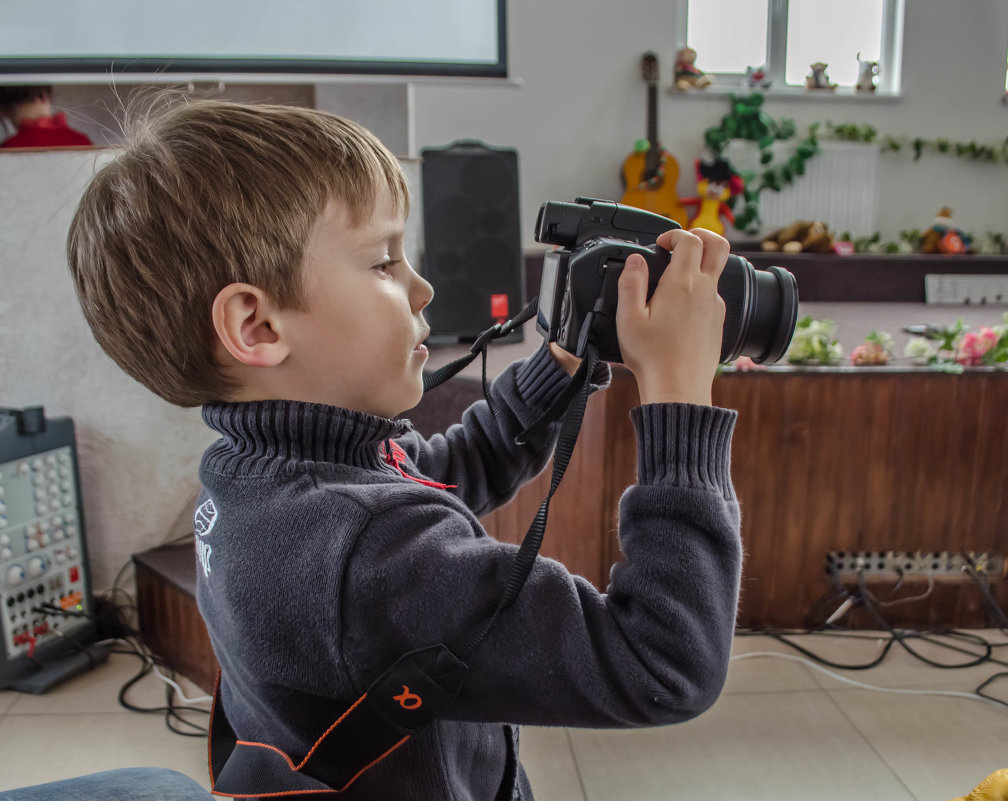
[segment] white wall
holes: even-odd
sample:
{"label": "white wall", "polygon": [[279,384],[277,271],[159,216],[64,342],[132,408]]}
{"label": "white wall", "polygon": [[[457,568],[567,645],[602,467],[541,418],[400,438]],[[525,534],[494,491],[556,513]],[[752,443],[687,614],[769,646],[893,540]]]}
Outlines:
{"label": "white wall", "polygon": [[[663,88],[670,81],[677,39],[671,0],[630,0],[620,3],[585,3],[580,0],[513,0],[510,4],[510,70],[522,85],[496,87],[416,84],[414,108],[417,146],[439,145],[464,136],[519,149],[524,245],[533,247],[532,228],[540,202],[569,199],[577,195],[620,197],[619,169],[635,139],[645,136],[645,88],[639,70],[640,54],[650,49],[659,55]],[[1008,107],[1002,104],[1008,36],[1008,1],[986,0],[952,3],[945,0],[907,0],[903,66],[903,98],[895,101],[812,98],[789,99],[769,98],[765,108],[773,118],[793,117],[802,132],[813,121],[870,123],[883,133],[1000,144],[1008,133]],[[952,205],[960,226],[976,232],[1008,230],[1008,165],[972,165],[957,157],[927,156],[915,164],[908,155],[887,154],[882,156],[880,232],[893,239],[902,229],[928,227],[940,205]],[[691,161],[702,152],[704,129],[717,124],[729,108],[727,97],[711,95],[670,95],[660,92],[659,137],[681,164],[679,195],[694,196]]]}

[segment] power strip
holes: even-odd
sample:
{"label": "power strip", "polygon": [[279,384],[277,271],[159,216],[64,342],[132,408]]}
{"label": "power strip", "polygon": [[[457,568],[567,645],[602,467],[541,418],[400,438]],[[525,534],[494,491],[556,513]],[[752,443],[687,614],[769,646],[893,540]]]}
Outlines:
{"label": "power strip", "polygon": [[1001,306],[1008,305],[1008,276],[995,274],[925,274],[925,302],[930,305],[976,305]]}
{"label": "power strip", "polygon": [[841,578],[856,578],[859,574],[868,577],[920,576],[936,578],[968,578],[968,571],[975,570],[989,578],[1000,578],[1004,576],[1005,560],[1003,555],[990,552],[962,551],[833,551],[826,554],[826,571]]}

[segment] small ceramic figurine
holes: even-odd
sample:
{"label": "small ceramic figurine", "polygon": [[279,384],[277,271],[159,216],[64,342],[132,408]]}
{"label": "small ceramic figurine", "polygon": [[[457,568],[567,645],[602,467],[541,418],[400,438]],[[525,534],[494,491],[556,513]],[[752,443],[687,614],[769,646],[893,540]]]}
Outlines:
{"label": "small ceramic figurine", "polygon": [[695,65],[697,54],[695,50],[687,46],[677,52],[674,70],[674,87],[681,91],[703,88],[711,84],[711,79]]}
{"label": "small ceramic figurine", "polygon": [[826,72],[828,64],[823,62],[815,62],[810,65],[811,74],[806,77],[806,88],[810,90],[826,90],[833,91],[837,88],[837,84],[831,83]]}
{"label": "small ceramic figurine", "polygon": [[877,78],[879,71],[879,66],[878,61],[862,60],[859,52],[857,56],[858,64],[858,76],[856,84],[856,91],[861,92],[875,92],[877,89]]}

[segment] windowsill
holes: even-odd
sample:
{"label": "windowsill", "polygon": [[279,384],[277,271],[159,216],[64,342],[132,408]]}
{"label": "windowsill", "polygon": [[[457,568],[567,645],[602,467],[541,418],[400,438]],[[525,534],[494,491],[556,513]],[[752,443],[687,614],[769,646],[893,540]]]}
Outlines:
{"label": "windowsill", "polygon": [[809,90],[797,86],[775,87],[755,89],[746,86],[723,83],[714,83],[702,89],[682,91],[670,86],[665,90],[669,96],[697,99],[707,95],[722,98],[729,95],[747,96],[751,94],[760,94],[767,98],[775,100],[822,102],[826,101],[861,102],[882,102],[887,103],[898,102],[903,99],[900,93],[879,90],[873,93],[867,92],[855,92],[852,87],[838,87],[835,91],[823,90]]}

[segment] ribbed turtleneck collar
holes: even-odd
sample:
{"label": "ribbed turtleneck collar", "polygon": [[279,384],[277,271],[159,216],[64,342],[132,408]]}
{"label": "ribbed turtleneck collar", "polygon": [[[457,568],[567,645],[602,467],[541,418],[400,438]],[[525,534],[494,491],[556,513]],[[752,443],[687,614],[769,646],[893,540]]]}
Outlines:
{"label": "ribbed turtleneck collar", "polygon": [[331,406],[293,401],[271,400],[241,403],[216,403],[203,406],[202,413],[204,421],[223,436],[205,454],[202,467],[217,472],[259,474],[275,472],[291,461],[327,462],[375,469],[381,462],[377,445],[385,440],[403,435],[413,428],[407,419],[392,420]]}

